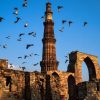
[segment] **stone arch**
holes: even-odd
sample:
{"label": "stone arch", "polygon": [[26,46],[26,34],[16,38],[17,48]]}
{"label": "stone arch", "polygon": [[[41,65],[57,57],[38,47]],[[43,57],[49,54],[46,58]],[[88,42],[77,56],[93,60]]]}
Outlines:
{"label": "stone arch", "polygon": [[59,75],[55,72],[52,73],[53,82],[55,82],[57,88],[59,88],[60,83],[60,79]]}
{"label": "stone arch", "polygon": [[60,89],[59,91],[60,87],[60,78],[58,73],[57,72],[53,72],[51,75],[52,79],[51,78],[52,86],[52,93],[53,95],[52,96],[53,100],[59,100],[60,98]]}
{"label": "stone arch", "polygon": [[100,78],[98,72],[99,74],[99,65],[98,67],[99,63],[98,65],[98,60],[97,56],[92,56],[94,55],[86,54],[81,52],[75,51],[77,52],[71,52],[69,56],[69,59],[68,72],[71,72],[75,74],[76,85],[77,84],[81,82],[82,82],[82,63],[85,62],[87,66],[89,73],[89,81],[96,79],[99,79]]}
{"label": "stone arch", "polygon": [[69,98],[68,96],[69,100],[75,100],[76,96],[76,83],[75,79],[73,75],[69,75],[67,80],[68,82],[68,92]]}
{"label": "stone arch", "polygon": [[89,81],[91,81],[95,79],[96,79],[96,73],[94,65],[92,61],[89,57],[86,57],[84,60],[84,61],[86,64],[88,69],[89,77]]}
{"label": "stone arch", "polygon": [[58,74],[59,73],[54,72],[53,71],[52,76],[56,78],[60,78]]}

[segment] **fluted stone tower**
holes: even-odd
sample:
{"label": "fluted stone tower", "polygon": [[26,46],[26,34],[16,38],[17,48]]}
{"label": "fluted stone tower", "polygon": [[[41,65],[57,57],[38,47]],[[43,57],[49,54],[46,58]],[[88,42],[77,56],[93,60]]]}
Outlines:
{"label": "fluted stone tower", "polygon": [[50,71],[57,70],[58,66],[58,61],[56,59],[56,50],[55,46],[56,40],[54,36],[54,23],[52,19],[52,16],[53,12],[51,10],[51,3],[47,3],[46,6],[45,18],[44,27],[44,36],[42,40],[43,44],[43,48],[42,61],[40,62],[41,68],[41,72],[47,73],[45,72]]}

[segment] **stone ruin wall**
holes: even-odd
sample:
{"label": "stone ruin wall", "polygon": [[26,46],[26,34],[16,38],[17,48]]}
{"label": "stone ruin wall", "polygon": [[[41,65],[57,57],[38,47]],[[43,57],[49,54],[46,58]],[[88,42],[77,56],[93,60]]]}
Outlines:
{"label": "stone ruin wall", "polygon": [[[66,72],[62,71],[49,71],[45,74],[38,72],[27,72],[15,70],[5,68],[7,67],[5,66],[2,65],[6,65],[7,63],[3,62],[5,63],[1,65],[4,67],[0,67],[0,100],[57,100],[55,99],[60,100],[62,99],[67,100],[69,97],[69,91],[68,80],[71,75],[78,83],[75,84],[75,85],[77,88],[78,92],[75,90],[77,93],[74,95],[72,93],[72,97],[73,96],[77,96],[74,98],[68,99],[71,100],[75,100],[75,98],[80,97],[78,98],[82,97],[79,95],[83,95],[83,97],[85,98],[83,99],[90,100],[86,98],[90,98],[89,95],[90,95],[88,91],[89,89],[90,84],[92,84],[90,90],[91,88],[91,95],[94,95],[99,98],[96,100],[100,100],[100,82],[95,82],[95,80],[93,83],[89,82],[82,82],[82,79],[81,82],[79,78],[79,80],[77,80],[76,75],[76,74],[79,75],[78,78],[81,74],[81,67],[80,67],[79,71],[75,69],[76,70],[75,73],[71,71],[70,70],[73,70],[73,67],[78,68],[79,68],[79,66],[81,66],[83,60],[83,59],[87,57],[87,55],[84,54],[80,52],[78,52],[77,54],[76,52],[77,58],[76,60],[74,59],[76,62],[72,63],[69,62],[70,68],[69,71]],[[93,60],[96,67],[96,77],[98,80],[99,81],[100,79],[100,70],[97,57],[89,55],[88,56],[89,57]],[[99,84],[99,90],[97,90],[97,83]],[[84,95],[83,94],[85,91],[86,95]],[[77,65],[76,67],[74,66]]]}
{"label": "stone ruin wall", "polygon": [[0,69],[0,100],[22,100],[24,91],[24,85],[25,87],[24,80],[24,72],[20,71],[17,71],[9,69],[4,69],[6,70]]}
{"label": "stone ruin wall", "polygon": [[[77,51],[75,52],[70,53],[69,57],[70,61],[69,59],[68,71],[66,72],[70,72],[75,73],[75,76],[76,84],[83,82],[82,77],[82,63],[85,62],[86,63],[84,60],[87,58],[91,59],[90,60],[93,64],[95,69],[96,75],[96,79],[100,79],[100,66],[98,62],[98,57],[96,56],[92,56],[94,55],[87,54],[80,52]],[[87,64],[87,66],[92,67],[91,65]],[[92,74],[93,76],[93,73]]]}
{"label": "stone ruin wall", "polygon": [[48,75],[50,75],[50,83],[52,96],[52,100],[63,100],[61,99],[67,100],[68,98],[68,78],[70,75],[74,76],[74,74],[72,73],[68,73],[61,71],[52,71],[48,72]]}

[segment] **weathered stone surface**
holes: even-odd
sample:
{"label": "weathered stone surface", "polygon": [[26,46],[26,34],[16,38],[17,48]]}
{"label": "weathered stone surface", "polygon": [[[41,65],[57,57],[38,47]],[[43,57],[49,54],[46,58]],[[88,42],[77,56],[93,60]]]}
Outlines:
{"label": "weathered stone surface", "polygon": [[100,68],[98,63],[98,59],[97,56],[92,56],[94,55],[86,54],[81,52],[75,51],[77,52],[71,52],[69,56],[70,62],[69,60],[68,72],[72,72],[75,73],[76,84],[77,84],[83,81],[82,78],[82,63],[85,62],[89,71],[89,79],[90,81],[94,79],[100,79],[100,73],[99,75],[100,71]]}
{"label": "weathered stone surface", "polygon": [[[75,52],[71,52],[69,56],[69,62],[68,69],[66,72],[57,70],[58,66],[58,62],[56,59],[56,51],[55,44],[56,40],[54,37],[54,32],[53,28],[54,22],[52,21],[52,17],[51,4],[49,3],[47,3],[46,20],[44,23],[45,26],[43,42],[43,50],[44,50],[43,54],[43,58],[41,62],[41,71],[43,72],[36,72],[38,71],[32,72],[26,72],[17,70],[9,69],[8,68],[8,61],[3,59],[1,60],[0,61],[0,100],[100,100],[100,65],[98,64],[98,60],[97,56],[95,56],[76,51]],[[85,62],[88,68],[89,72],[89,82],[83,82],[82,77],[82,62]]]}

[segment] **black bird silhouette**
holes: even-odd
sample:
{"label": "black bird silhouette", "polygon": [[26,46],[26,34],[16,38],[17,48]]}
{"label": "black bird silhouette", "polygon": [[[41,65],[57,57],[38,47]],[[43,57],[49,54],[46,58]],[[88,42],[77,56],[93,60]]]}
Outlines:
{"label": "black bird silhouette", "polygon": [[40,63],[35,63],[37,64],[33,64],[33,66],[36,66]]}
{"label": "black bird silhouette", "polygon": [[41,16],[41,19],[44,19],[45,17],[46,16]]}
{"label": "black bird silhouette", "polygon": [[33,33],[34,32],[30,32],[29,34],[28,32],[28,35],[32,35]]}
{"label": "black bird silhouette", "polygon": [[34,31],[32,35],[34,37],[36,37],[36,33]]}
{"label": "black bird silhouette", "polygon": [[27,7],[27,0],[24,0],[24,3],[22,5],[23,7]]}
{"label": "black bird silhouette", "polygon": [[58,10],[59,13],[61,11],[59,10],[63,8],[63,6],[57,6]]}
{"label": "black bird silhouette", "polygon": [[10,39],[11,36],[8,36],[4,38]]}
{"label": "black bird silhouette", "polygon": [[69,62],[68,61],[68,59],[66,59],[65,63]]}
{"label": "black bird silhouette", "polygon": [[19,36],[20,37],[26,34],[23,33],[20,33]]}
{"label": "black bird silhouette", "polygon": [[68,56],[64,56],[67,58],[68,58]]}
{"label": "black bird silhouette", "polygon": [[21,18],[20,17],[16,17],[16,21],[14,21],[14,23],[18,23],[20,19],[21,21]]}
{"label": "black bird silhouette", "polygon": [[38,54],[34,54],[34,56],[40,56]]}
{"label": "black bird silhouette", "polygon": [[27,49],[32,46],[34,46],[34,44],[28,44],[26,45],[26,49]]}
{"label": "black bird silhouette", "polygon": [[22,57],[18,57],[18,59],[22,59]]}
{"label": "black bird silhouette", "polygon": [[68,21],[69,26],[70,28],[70,26],[73,22],[72,21]]}
{"label": "black bird silhouette", "polygon": [[28,27],[28,23],[25,23],[24,27]]}
{"label": "black bird silhouette", "polygon": [[16,40],[18,41],[22,41],[22,39],[20,38],[18,39]]}
{"label": "black bird silhouette", "polygon": [[19,11],[18,8],[14,8],[15,12],[14,10],[13,14],[18,15]]}
{"label": "black bird silhouette", "polygon": [[3,17],[0,17],[0,22],[1,22],[5,19]]}
{"label": "black bird silhouette", "polygon": [[88,24],[85,20],[84,25],[84,27]]}
{"label": "black bird silhouette", "polygon": [[25,59],[29,56],[25,55],[24,58]]}
{"label": "black bird silhouette", "polygon": [[30,56],[31,58],[33,54],[34,53],[32,53],[28,55]]}
{"label": "black bird silhouette", "polygon": [[28,63],[26,62],[22,62],[22,64]]}
{"label": "black bird silhouette", "polygon": [[27,68],[24,67],[21,67],[23,71]]}
{"label": "black bird silhouette", "polygon": [[66,23],[67,21],[66,20],[62,20],[62,24]]}
{"label": "black bird silhouette", "polygon": [[15,6],[14,10],[18,10],[17,6],[16,8]]}
{"label": "black bird silhouette", "polygon": [[5,44],[4,43],[3,48],[7,48],[7,44]]}
{"label": "black bird silhouette", "polygon": [[31,32],[27,34],[30,35],[34,37],[36,37],[36,32]]}
{"label": "black bird silhouette", "polygon": [[62,28],[58,31],[63,32],[64,28],[63,26]]}
{"label": "black bird silhouette", "polygon": [[69,60],[69,53],[64,57],[66,58],[65,62],[66,64]]}

